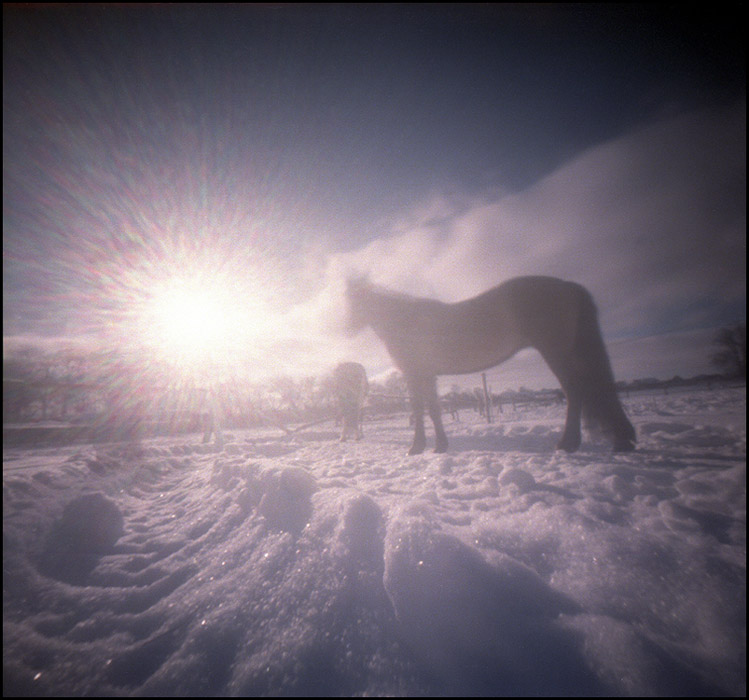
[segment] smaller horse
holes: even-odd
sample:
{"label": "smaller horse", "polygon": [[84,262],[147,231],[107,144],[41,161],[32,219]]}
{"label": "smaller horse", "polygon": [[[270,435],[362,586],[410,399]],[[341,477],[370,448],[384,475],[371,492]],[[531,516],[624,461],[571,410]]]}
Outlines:
{"label": "smaller horse", "polygon": [[346,291],[349,308],[349,328],[355,332],[369,325],[383,342],[395,364],[403,373],[408,384],[416,432],[409,454],[420,454],[425,448],[423,411],[426,406],[435,428],[437,452],[446,452],[448,444],[441,417],[436,385],[436,376],[481,372],[502,363],[523,348],[532,347],[538,351],[558,379],[567,400],[566,424],[557,447],[573,453],[581,443],[581,415],[590,427],[602,429],[612,441],[616,451],[633,450],[636,439],[635,431],[625,414],[618,397],[610,364],[597,319],[597,311],[589,291],[577,284],[549,277],[516,277],[474,298],[452,304],[394,293],[375,286],[364,280],[350,280]]}
{"label": "smaller horse", "polygon": [[200,391],[200,402],[202,406],[200,413],[200,417],[201,427],[204,433],[202,441],[204,444],[209,442],[212,434],[215,436],[215,443],[219,448],[223,448],[224,444],[224,440],[221,425],[221,411],[216,390],[211,386]]}
{"label": "smaller horse", "polygon": [[345,441],[352,433],[355,440],[359,440],[363,437],[362,424],[363,407],[368,391],[368,382],[365,369],[361,364],[354,362],[346,362],[338,365],[334,371],[333,376],[338,418],[342,419],[342,430],[340,441]]}

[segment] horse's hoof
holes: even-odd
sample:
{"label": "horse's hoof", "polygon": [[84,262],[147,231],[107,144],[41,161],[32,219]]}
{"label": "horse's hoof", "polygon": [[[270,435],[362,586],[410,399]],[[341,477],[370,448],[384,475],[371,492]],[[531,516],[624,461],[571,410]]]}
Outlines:
{"label": "horse's hoof", "polygon": [[557,450],[563,450],[569,453],[573,453],[578,449],[580,445],[580,441],[568,440],[562,439],[557,445]]}
{"label": "horse's hoof", "polygon": [[613,452],[624,452],[633,451],[635,448],[635,442],[629,439],[619,441],[614,442]]}
{"label": "horse's hoof", "polygon": [[409,450],[407,454],[410,456],[417,455],[423,453],[424,449],[424,447],[422,447],[412,446]]}

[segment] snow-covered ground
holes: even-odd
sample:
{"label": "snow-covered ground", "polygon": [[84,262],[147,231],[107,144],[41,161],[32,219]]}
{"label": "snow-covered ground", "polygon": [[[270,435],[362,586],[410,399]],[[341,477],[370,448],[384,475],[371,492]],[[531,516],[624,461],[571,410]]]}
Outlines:
{"label": "snow-covered ground", "polygon": [[154,439],[138,444],[4,450],[4,674],[4,695],[547,695],[746,695],[746,511],[745,388],[631,396],[624,403],[640,438],[635,453],[611,454],[606,444],[588,441],[573,455],[553,451],[563,420],[563,406],[506,411],[490,426],[469,410],[447,425],[450,453],[406,457],[411,435],[406,416],[366,423],[364,441],[339,444],[332,423],[287,435],[278,430],[232,431],[223,450],[200,444],[200,435]]}

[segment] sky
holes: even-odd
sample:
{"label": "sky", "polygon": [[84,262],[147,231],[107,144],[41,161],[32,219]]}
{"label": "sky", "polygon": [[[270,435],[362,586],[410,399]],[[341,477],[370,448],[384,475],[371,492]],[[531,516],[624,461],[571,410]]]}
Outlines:
{"label": "sky", "polygon": [[[745,42],[738,3],[686,8],[674,5],[463,5],[313,5],[3,6],[3,351],[33,343],[48,346],[68,342],[121,346],[155,341],[148,302],[175,280],[235,302],[232,318],[244,329],[222,348],[247,375],[318,374],[342,359],[361,360],[374,377],[390,369],[381,344],[370,333],[351,339],[340,334],[342,280],[356,273],[400,291],[456,302],[514,276],[542,273],[580,282],[593,293],[617,378],[689,376],[713,370],[709,362],[714,329],[746,319],[746,165]],[[524,352],[490,376],[495,388],[555,386],[555,381],[534,353]]]}

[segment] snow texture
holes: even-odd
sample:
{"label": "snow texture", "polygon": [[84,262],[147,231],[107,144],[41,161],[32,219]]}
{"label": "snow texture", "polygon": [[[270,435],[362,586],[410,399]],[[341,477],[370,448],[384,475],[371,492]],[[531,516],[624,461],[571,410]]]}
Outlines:
{"label": "snow texture", "polygon": [[506,410],[489,426],[468,410],[448,426],[450,453],[405,456],[411,437],[406,415],[366,423],[364,441],[339,443],[332,425],[286,434],[269,429],[228,433],[223,448],[201,444],[199,434],[134,443],[4,450],[4,694],[17,696],[308,695],[745,695],[746,492],[745,388],[633,395],[624,404],[640,436],[636,452],[612,455],[605,443],[587,442],[573,455],[553,451],[564,419],[562,406]]}

